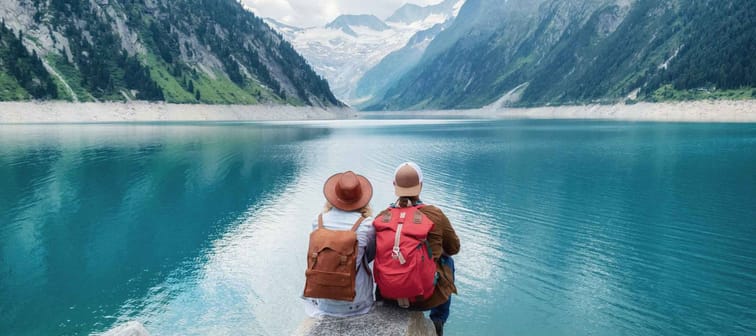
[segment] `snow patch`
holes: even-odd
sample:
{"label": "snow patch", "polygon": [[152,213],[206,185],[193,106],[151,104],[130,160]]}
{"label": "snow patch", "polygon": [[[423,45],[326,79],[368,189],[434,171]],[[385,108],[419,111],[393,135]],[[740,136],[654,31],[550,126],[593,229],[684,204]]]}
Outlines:
{"label": "snow patch", "polygon": [[364,26],[350,25],[351,30],[355,34],[349,34],[337,29],[328,29],[324,27],[300,28],[268,19],[267,23],[293,45],[296,50],[304,57],[317,73],[327,80],[335,96],[339,99],[351,105],[362,101],[365,97],[357,97],[355,90],[358,82],[365,74],[369,70],[375,66],[389,54],[404,47],[416,33],[429,29],[437,24],[441,24],[454,17],[465,1],[460,1],[451,13],[434,13],[421,20],[409,23],[395,22],[386,22],[389,29],[378,31]]}

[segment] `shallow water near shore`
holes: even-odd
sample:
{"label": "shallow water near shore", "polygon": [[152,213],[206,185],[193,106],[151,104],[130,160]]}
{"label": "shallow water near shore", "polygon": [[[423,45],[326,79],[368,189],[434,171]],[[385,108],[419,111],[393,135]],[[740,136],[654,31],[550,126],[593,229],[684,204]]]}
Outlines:
{"label": "shallow water near shore", "polygon": [[287,335],[305,318],[300,300],[309,223],[323,206],[322,182],[333,173],[350,169],[369,177],[375,188],[372,206],[378,211],[392,201],[391,176],[396,165],[407,160],[418,162],[426,174],[424,201],[442,207],[462,239],[462,251],[456,258],[459,295],[454,297],[446,335],[756,335],[756,124],[706,124],[544,120],[371,120],[289,123],[250,123],[66,125],[0,125],[0,335],[97,333],[128,320],[140,320],[154,335]]}

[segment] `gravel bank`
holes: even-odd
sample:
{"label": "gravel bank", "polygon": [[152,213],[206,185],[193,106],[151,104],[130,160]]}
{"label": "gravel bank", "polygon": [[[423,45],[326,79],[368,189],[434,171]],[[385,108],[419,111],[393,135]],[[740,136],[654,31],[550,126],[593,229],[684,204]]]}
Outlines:
{"label": "gravel bank", "polygon": [[756,100],[742,100],[740,101],[701,101],[670,103],[639,103],[631,105],[620,104],[610,105],[563,106],[553,107],[481,109],[469,110],[452,110],[408,112],[361,112],[361,116],[370,118],[375,117],[397,117],[454,118],[458,117],[467,118],[558,119],[595,119],[641,121],[698,122],[756,122]]}
{"label": "gravel bank", "polygon": [[354,116],[354,112],[348,109],[338,108],[325,109],[308,107],[249,105],[194,105],[138,102],[120,103],[21,102],[0,102],[0,123],[86,123],[109,122],[183,122],[206,121],[264,121],[287,120],[313,120],[346,119]]}
{"label": "gravel bank", "polygon": [[756,122],[756,100],[735,101],[702,101],[671,103],[651,103],[573,106],[458,110],[359,112],[345,108],[324,109],[311,107],[244,105],[194,105],[136,102],[122,103],[19,102],[0,102],[0,123],[87,123],[110,122],[184,122],[207,121],[266,121],[321,120],[364,118],[513,118],[540,119],[596,119],[642,121],[697,122]]}

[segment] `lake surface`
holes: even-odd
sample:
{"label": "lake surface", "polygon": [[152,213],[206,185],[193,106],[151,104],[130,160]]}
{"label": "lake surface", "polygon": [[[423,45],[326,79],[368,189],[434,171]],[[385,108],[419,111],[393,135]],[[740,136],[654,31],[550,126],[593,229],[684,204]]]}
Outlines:
{"label": "lake surface", "polygon": [[361,120],[306,123],[230,124],[0,126],[0,335],[72,335],[103,331],[127,320],[141,320],[154,335],[286,335],[296,328],[305,315],[299,298],[303,285],[309,223],[323,206],[322,183],[330,174],[350,169],[367,176],[375,185],[373,207],[378,210],[393,200],[391,180],[394,167],[407,159],[418,162],[426,174],[423,200],[443,208],[462,239],[462,251],[456,258],[458,287],[447,328],[447,335],[756,335],[756,124],[693,124],[584,121]]}

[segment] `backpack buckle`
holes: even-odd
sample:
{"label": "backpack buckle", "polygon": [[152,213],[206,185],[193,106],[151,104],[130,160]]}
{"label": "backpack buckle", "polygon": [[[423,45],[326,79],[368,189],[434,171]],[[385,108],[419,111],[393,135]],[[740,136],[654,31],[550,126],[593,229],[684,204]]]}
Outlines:
{"label": "backpack buckle", "polygon": [[392,257],[394,260],[398,260],[401,265],[405,264],[406,262],[405,258],[404,257],[401,253],[399,246],[394,246],[392,250]]}

